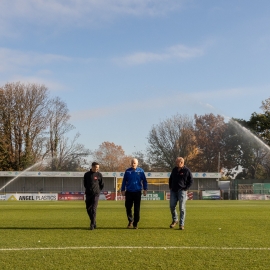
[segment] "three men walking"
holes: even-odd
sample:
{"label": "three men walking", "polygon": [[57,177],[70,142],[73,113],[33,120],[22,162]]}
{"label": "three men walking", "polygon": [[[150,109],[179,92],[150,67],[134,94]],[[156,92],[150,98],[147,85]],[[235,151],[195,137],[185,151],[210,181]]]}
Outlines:
{"label": "three men walking", "polygon": [[[122,196],[125,196],[125,205],[128,222],[127,228],[138,229],[138,223],[140,219],[140,207],[142,191],[144,196],[147,196],[148,183],[143,169],[138,166],[138,160],[134,158],[131,161],[131,167],[126,170],[122,181],[121,190]],[[186,211],[187,190],[190,188],[193,182],[193,177],[191,171],[184,164],[184,158],[180,157],[177,157],[176,164],[171,173],[169,178],[170,200],[170,208],[172,219],[172,223],[170,224],[170,228],[174,228],[179,222],[179,229],[184,230]],[[90,229],[92,230],[96,228],[96,212],[100,193],[104,186],[102,175],[99,171],[99,164],[93,161],[91,170],[84,175],[84,183],[86,198],[85,202],[88,215],[90,219]],[[178,214],[176,208],[178,201],[179,203],[179,209],[180,219],[178,219]],[[133,205],[135,210],[132,212]]]}

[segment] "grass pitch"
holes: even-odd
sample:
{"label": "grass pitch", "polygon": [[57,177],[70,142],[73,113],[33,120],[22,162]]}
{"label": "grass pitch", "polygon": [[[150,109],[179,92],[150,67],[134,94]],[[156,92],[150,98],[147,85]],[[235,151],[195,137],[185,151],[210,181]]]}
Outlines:
{"label": "grass pitch", "polygon": [[188,201],[186,222],[184,231],[168,228],[171,221],[168,201],[142,201],[141,208],[141,219],[138,230],[126,229],[127,223],[123,201],[100,201],[97,214],[97,230],[89,231],[89,222],[83,201],[67,202],[58,201],[54,202],[0,201],[0,269],[123,269],[249,269],[270,269],[270,201]]}

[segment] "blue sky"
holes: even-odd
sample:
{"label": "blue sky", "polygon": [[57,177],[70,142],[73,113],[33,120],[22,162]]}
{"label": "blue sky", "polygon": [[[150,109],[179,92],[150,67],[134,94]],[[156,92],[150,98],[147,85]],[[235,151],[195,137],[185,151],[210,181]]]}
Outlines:
{"label": "blue sky", "polygon": [[270,97],[270,1],[266,0],[219,0],[57,0],[0,0],[0,85],[10,82],[32,82],[46,85],[52,96],[58,96],[67,103],[71,116],[71,122],[76,128],[71,137],[78,131],[81,135],[78,141],[93,151],[104,141],[109,141],[122,146],[127,155],[137,151],[145,151],[147,144],[147,137],[152,126],[177,113],[190,115],[211,113],[248,120],[253,112],[260,112],[261,102]]}

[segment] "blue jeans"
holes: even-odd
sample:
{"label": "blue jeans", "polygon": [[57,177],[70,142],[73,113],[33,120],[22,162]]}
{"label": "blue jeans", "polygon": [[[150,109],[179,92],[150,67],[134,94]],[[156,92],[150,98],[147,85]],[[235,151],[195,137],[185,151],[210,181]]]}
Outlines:
{"label": "blue jeans", "polygon": [[170,193],[170,208],[172,216],[172,220],[173,222],[177,222],[178,220],[178,216],[176,208],[177,202],[179,201],[180,222],[180,226],[184,226],[186,213],[186,205],[187,195],[187,191],[180,190],[177,192],[175,192],[171,190]]}

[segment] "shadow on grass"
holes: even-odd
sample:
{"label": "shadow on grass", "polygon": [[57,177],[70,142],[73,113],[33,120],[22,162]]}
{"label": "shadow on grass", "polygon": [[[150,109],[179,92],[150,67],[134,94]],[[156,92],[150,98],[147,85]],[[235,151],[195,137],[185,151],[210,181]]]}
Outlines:
{"label": "shadow on grass", "polygon": [[129,229],[125,227],[99,227],[96,229],[102,230],[100,229],[104,229],[108,230],[106,229],[121,230],[133,231],[140,230],[153,230],[158,229],[158,230],[162,229],[163,230],[165,229],[166,230],[171,228],[159,227],[138,227],[138,229],[129,228]]}
{"label": "shadow on grass", "polygon": [[89,228],[85,227],[0,227],[0,230],[89,230]]}
{"label": "shadow on grass", "polygon": [[[20,227],[16,226],[18,227],[0,227],[0,231],[3,230],[89,230],[89,227]],[[134,228],[129,229],[125,227],[99,227],[94,230],[119,230],[136,231],[137,229],[133,229]],[[140,227],[142,228],[138,228],[139,231],[140,230],[171,230],[173,229],[162,227]]]}

